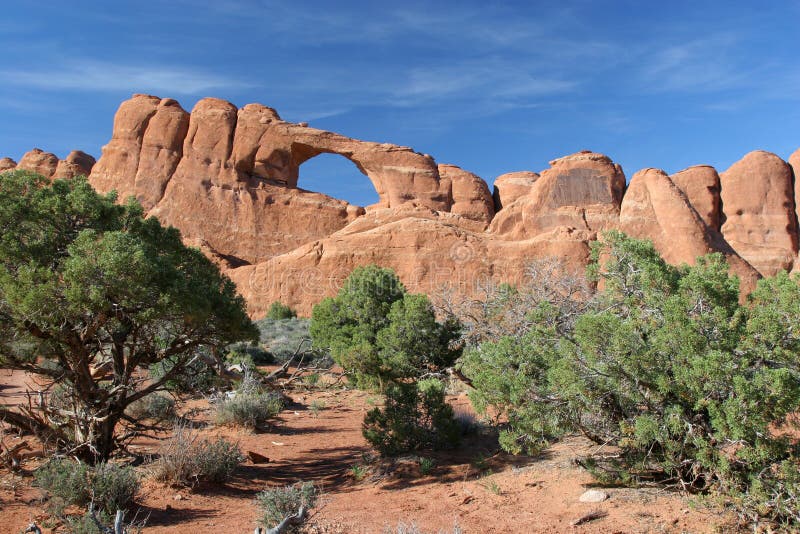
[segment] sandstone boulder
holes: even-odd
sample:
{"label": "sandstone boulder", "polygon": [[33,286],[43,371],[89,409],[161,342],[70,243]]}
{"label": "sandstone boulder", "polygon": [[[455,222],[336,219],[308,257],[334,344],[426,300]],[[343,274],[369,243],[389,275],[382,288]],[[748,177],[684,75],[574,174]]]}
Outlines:
{"label": "sandstone boulder", "polygon": [[17,163],[12,159],[8,157],[0,158],[0,172],[9,170],[16,169]]}
{"label": "sandstone boulder", "polygon": [[97,191],[105,192],[116,190],[121,201],[130,196],[138,196],[135,186],[144,135],[150,120],[156,112],[161,99],[148,95],[136,94],[129,100],[122,103],[115,115],[111,140],[102,150],[102,155],[92,170],[90,181]]}
{"label": "sandstone boulder", "polygon": [[188,131],[189,115],[174,99],[163,99],[157,104],[155,112],[151,117],[142,135],[140,153],[134,183],[135,195],[146,211],[157,205],[163,196],[166,187],[183,155],[183,145]]}
{"label": "sandstone boulder", "polygon": [[739,276],[742,287],[752,291],[759,274],[748,264],[728,245],[717,231],[707,225],[683,192],[664,171],[650,168],[637,172],[631,180],[622,203],[619,224],[619,229],[632,237],[650,239],[665,260],[673,264],[694,264],[697,258],[712,252],[720,252],[724,254],[733,272]]}
{"label": "sandstone boulder", "polygon": [[34,149],[26,153],[18,163],[17,168],[22,170],[26,170],[37,173],[47,178],[52,178],[57,168],[59,161],[55,155],[49,152],[45,152],[38,148]]}
{"label": "sandstone boulder", "polygon": [[497,177],[494,182],[493,197],[496,212],[500,210],[504,207],[512,203],[517,199],[530,193],[534,183],[540,178],[539,174],[529,171],[517,171],[503,174]]}
{"label": "sandstone boulder", "polygon": [[494,216],[494,202],[485,181],[476,175],[453,165],[437,165],[440,178],[446,185],[449,181],[452,201],[449,211],[467,218],[488,224]]}
{"label": "sandstone boulder", "polygon": [[670,176],[671,181],[683,192],[690,204],[697,212],[705,224],[716,231],[720,231],[721,225],[721,218],[720,179],[718,173],[713,167],[705,165],[696,165],[678,172]]}
{"label": "sandstone boulder", "polygon": [[69,179],[78,176],[89,176],[93,167],[96,162],[94,157],[81,151],[72,151],[65,160],[60,160],[53,175],[53,179]]}
{"label": "sandstone boulder", "polygon": [[797,217],[795,209],[792,171],[788,164],[774,154],[763,151],[756,151],[748,154],[721,174],[721,196],[724,216],[721,231],[728,243],[749,263],[764,276],[773,276],[780,270],[790,270],[798,251]]}
{"label": "sandstone boulder", "polygon": [[409,291],[435,295],[445,291],[453,291],[456,295],[479,296],[488,281],[517,283],[522,280],[526,264],[536,258],[559,257],[569,265],[582,268],[589,258],[588,233],[560,228],[524,242],[495,241],[472,221],[458,215],[419,208],[402,210],[380,209],[372,211],[327,238],[307,244],[264,262],[231,270],[229,274],[247,301],[249,312],[255,317],[264,317],[271,302],[278,299],[294,308],[302,315],[309,315],[314,304],[327,296],[334,295],[355,267],[373,263],[394,269]]}
{"label": "sandstone boulder", "polygon": [[620,166],[614,163],[605,155],[585,151],[552,161],[550,168],[542,172],[540,178],[535,181],[529,193],[498,212],[490,227],[490,232],[508,239],[526,239],[559,227],[573,228],[595,232],[616,227],[625,186],[625,177]]}

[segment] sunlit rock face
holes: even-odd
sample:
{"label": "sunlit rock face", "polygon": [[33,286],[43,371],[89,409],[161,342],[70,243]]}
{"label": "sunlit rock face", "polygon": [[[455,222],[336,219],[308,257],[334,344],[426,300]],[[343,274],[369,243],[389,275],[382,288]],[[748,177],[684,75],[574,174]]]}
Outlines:
{"label": "sunlit rock face", "polygon": [[[100,192],[117,191],[120,201],[135,196],[149,215],[180,229],[187,243],[200,248],[234,280],[255,317],[263,316],[272,301],[281,300],[306,315],[321,298],[334,294],[354,267],[373,263],[395,269],[409,291],[477,295],[488,281],[517,283],[523,279],[526,265],[535,258],[558,257],[568,268],[583,270],[589,260],[591,244],[607,230],[616,229],[651,241],[670,263],[693,263],[700,254],[722,252],[748,292],[760,276],[796,268],[798,252],[796,191],[800,149],[786,162],[770,152],[754,151],[722,173],[700,164],[670,175],[659,169],[645,169],[634,174],[628,184],[622,168],[606,155],[585,151],[554,159],[543,172],[515,171],[496,177],[492,190],[478,175],[402,146],[364,141],[281,119],[274,109],[255,103],[239,108],[226,101],[212,98],[201,99],[189,113],[174,99],[138,94],[122,104],[114,117],[112,136],[98,161],[83,152],[73,152],[64,159],[35,148],[17,163],[7,157],[0,160],[0,172],[23,168],[54,179],[86,174]],[[299,171],[301,164],[323,153],[345,157],[373,184],[379,203],[366,208],[300,188]]]}

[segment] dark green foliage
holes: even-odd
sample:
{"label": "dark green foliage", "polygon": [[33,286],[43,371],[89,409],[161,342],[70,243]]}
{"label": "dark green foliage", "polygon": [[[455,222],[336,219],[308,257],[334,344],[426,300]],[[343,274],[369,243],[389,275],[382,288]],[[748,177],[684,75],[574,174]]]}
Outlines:
{"label": "dark green foliage", "polygon": [[368,413],[363,424],[363,435],[383,454],[390,455],[423,447],[441,448],[455,444],[459,436],[452,410],[444,399],[444,387],[438,379],[418,380],[427,374],[436,373],[453,364],[461,351],[453,346],[460,333],[460,324],[453,320],[438,322],[432,305],[425,295],[408,294],[394,272],[373,265],[355,269],[335,298],[325,299],[313,309],[310,331],[315,345],[329,348],[335,361],[349,373],[360,388],[378,388],[387,395],[384,409],[376,408]]}
{"label": "dark green foliage", "polygon": [[[255,339],[257,333],[232,282],[198,250],[185,247],[176,228],[163,228],[155,218],[143,218],[142,208],[133,200],[124,205],[115,204],[115,195],[98,195],[83,178],[49,181],[27,172],[13,171],[0,174],[0,300],[0,366],[23,370],[55,380],[64,386],[74,415],[63,420],[1,408],[2,416],[91,462],[106,460],[118,445],[117,425],[125,425],[124,410],[130,404],[158,390],[184,372],[201,347],[221,349],[237,341]],[[168,359],[171,367],[155,381],[148,381],[136,370],[148,367]],[[98,367],[110,369],[108,373],[91,374]]]}
{"label": "dark green foliage", "polygon": [[460,440],[460,427],[453,417],[453,410],[444,398],[444,385],[438,379],[426,379],[418,382],[403,383],[399,382],[392,382],[386,390],[386,400],[384,408],[375,408],[368,412],[362,426],[363,435],[381,454],[389,456],[424,448],[444,449],[456,446]]}
{"label": "dark green foliage", "polygon": [[[194,396],[207,394],[214,390],[227,385],[207,363],[201,358],[193,359],[188,362],[183,361],[181,357],[173,356],[154,363],[149,366],[149,374],[152,379],[158,381],[164,380],[162,388],[174,394]],[[174,371],[175,366],[180,364],[181,372]]]}
{"label": "dark green foliage", "polygon": [[37,485],[48,493],[49,497],[48,507],[51,513],[62,517],[65,507],[73,505],[86,508],[92,500],[96,510],[101,510],[108,516],[113,516],[118,509],[126,511],[135,498],[139,485],[138,477],[132,468],[109,463],[100,463],[93,467],[80,462],[67,459],[53,459],[34,473]]}
{"label": "dark green foliage", "polygon": [[[256,495],[256,503],[261,513],[260,522],[269,529],[275,527],[286,517],[297,514],[301,506],[307,511],[315,505],[318,497],[318,489],[310,482],[299,482],[293,485],[288,485],[283,487],[267,489]],[[290,525],[285,532],[300,532],[300,525]]]}
{"label": "dark green foliage", "polygon": [[407,294],[402,284],[393,272],[373,265],[355,269],[336,297],[324,300],[313,309],[310,331],[315,347],[328,348],[335,361],[351,374],[361,387],[382,387],[390,381],[421,376],[427,372],[451,366],[461,351],[452,348],[451,344],[459,335],[459,325],[451,321],[438,323],[432,306],[426,296]]}
{"label": "dark green foliage", "polygon": [[800,405],[800,373],[797,355],[800,348],[800,284],[785,273],[761,281],[745,306],[739,304],[738,282],[718,253],[699,259],[694,267],[666,265],[649,242],[633,240],[613,231],[593,250],[592,276],[603,281],[604,291],[572,322],[563,321],[564,309],[547,301],[530,310],[531,325],[523,334],[484,342],[466,353],[463,369],[477,387],[472,399],[479,410],[491,408],[508,417],[500,441],[511,452],[530,451],[565,433],[579,431],[598,442],[618,446],[620,455],[612,462],[595,460],[587,464],[600,478],[625,482],[652,479],[675,483],[688,490],[698,492],[719,491],[733,499],[744,513],[780,521],[795,520],[800,512],[796,446],[782,434]]}
{"label": "dark green foliage", "polygon": [[296,313],[293,309],[288,306],[283,304],[279,301],[274,301],[271,305],[267,313],[266,318],[273,320],[279,320],[296,318]]}

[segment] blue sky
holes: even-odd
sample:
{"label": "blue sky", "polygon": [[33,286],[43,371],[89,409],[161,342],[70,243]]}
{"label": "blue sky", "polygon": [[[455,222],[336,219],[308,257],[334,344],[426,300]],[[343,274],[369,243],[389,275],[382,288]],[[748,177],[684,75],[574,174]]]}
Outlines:
{"label": "blue sky", "polygon": [[[500,173],[517,170],[543,170],[551,159],[586,148],[606,153],[622,165],[628,177],[643,167],[659,167],[671,172],[703,162],[723,170],[751,149],[767,149],[785,158],[800,145],[800,2],[775,0],[766,3],[727,1],[566,0],[559,2],[504,2],[494,6],[485,1],[399,2],[321,2],[258,0],[176,1],[164,2],[7,2],[0,25],[0,154],[17,158],[35,145],[63,157],[73,148],[97,155],[110,137],[113,114],[119,103],[137,91],[177,98],[188,111],[202,96],[219,96],[240,106],[256,101],[276,108],[283,118],[367,140],[408,145],[445,163],[454,163],[491,181]],[[300,186],[364,204],[376,199],[368,180],[342,157],[320,156],[301,167]]]}

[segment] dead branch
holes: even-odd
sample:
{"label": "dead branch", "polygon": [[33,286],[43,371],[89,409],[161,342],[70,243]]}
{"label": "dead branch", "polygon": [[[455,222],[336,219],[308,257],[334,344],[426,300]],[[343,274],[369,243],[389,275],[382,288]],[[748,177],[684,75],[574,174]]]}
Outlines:
{"label": "dead branch", "polygon": [[264,381],[273,381],[277,379],[286,375],[289,367],[291,363],[291,359],[289,359],[279,368],[275,370],[265,377],[264,376]]}
{"label": "dead branch", "polygon": [[94,505],[94,500],[89,505],[89,514],[94,524],[102,534],[127,534],[127,529],[124,523],[124,512],[118,509],[116,512],[113,527],[105,526],[97,517]]}
{"label": "dead branch", "polygon": [[286,517],[276,526],[265,530],[260,527],[257,527],[254,534],[282,534],[287,527],[301,524],[305,519],[307,514],[307,510],[305,506],[300,506],[297,513]]}
{"label": "dead branch", "polygon": [[608,514],[608,512],[596,510],[588,513],[575,520],[570,524],[573,526],[577,526],[599,519],[606,517]]}
{"label": "dead branch", "polygon": [[8,449],[3,443],[2,446],[5,450],[0,456],[0,462],[1,462],[13,470],[19,469],[20,465],[20,459],[18,453],[22,450],[32,450],[27,441],[23,441]]}

